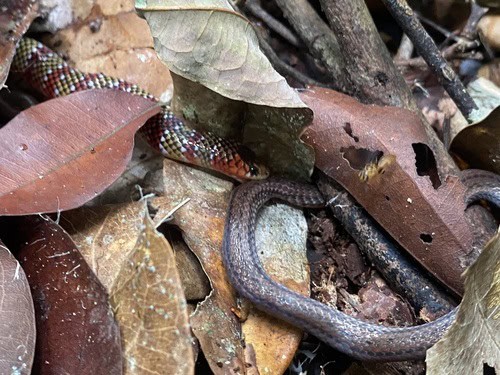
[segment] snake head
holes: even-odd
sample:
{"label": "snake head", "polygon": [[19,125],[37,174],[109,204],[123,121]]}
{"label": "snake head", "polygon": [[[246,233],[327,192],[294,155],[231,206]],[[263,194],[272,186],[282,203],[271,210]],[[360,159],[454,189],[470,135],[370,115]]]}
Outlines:
{"label": "snake head", "polygon": [[243,145],[239,145],[236,156],[236,160],[235,167],[231,172],[231,176],[239,181],[254,180],[259,180],[266,179],[269,175],[269,169],[264,165],[256,162],[256,157],[254,153],[249,149]]}

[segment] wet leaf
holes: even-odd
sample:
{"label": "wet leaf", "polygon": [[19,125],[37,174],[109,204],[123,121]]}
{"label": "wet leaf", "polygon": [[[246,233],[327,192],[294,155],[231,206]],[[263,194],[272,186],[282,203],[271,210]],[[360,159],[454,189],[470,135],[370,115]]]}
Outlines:
{"label": "wet leaf", "polygon": [[30,374],[32,366],[35,349],[35,316],[33,302],[27,278],[25,273],[18,262],[3,243],[0,240],[0,278],[1,282],[0,293],[0,301],[2,301],[0,309],[0,347],[2,348],[0,352],[0,373],[5,374]]}
{"label": "wet leaf", "polygon": [[113,182],[121,173],[131,157],[135,132],[150,117],[159,112],[159,106],[149,100],[120,91],[110,90],[90,90],[51,100],[30,108],[17,116],[0,130],[0,177],[4,182],[0,188],[0,214],[14,215],[65,210],[79,206],[97,195]]}
{"label": "wet leaf", "polygon": [[3,88],[5,81],[7,77],[12,59],[15,53],[16,45],[28,28],[33,20],[38,16],[38,1],[30,0],[3,0],[0,4],[0,56],[0,89]]}
{"label": "wet leaf", "polygon": [[121,328],[125,361],[125,373],[130,374],[156,373],[177,374],[194,374],[194,357],[186,303],[175,261],[173,250],[163,236],[157,232],[147,213],[143,217],[142,229],[138,236],[136,245],[122,266],[111,292],[111,302],[114,307],[116,316]]}
{"label": "wet leaf", "polygon": [[457,314],[456,322],[451,326],[442,339],[427,351],[427,374],[483,374],[483,362],[496,369],[497,374],[500,370],[500,235],[499,231],[487,244],[476,261],[465,273],[465,292]]}
{"label": "wet leaf", "polygon": [[474,123],[468,124],[459,111],[451,120],[452,140],[450,147],[450,151],[457,155],[471,167],[500,173],[500,128],[498,124],[500,120],[500,88],[484,78],[479,78],[468,85],[468,90],[478,106],[478,110],[474,111]]}
{"label": "wet leaf", "polygon": [[473,235],[463,215],[465,188],[456,176],[448,176],[442,181],[436,172],[434,155],[428,145],[426,136],[418,117],[411,112],[398,108],[363,105],[352,98],[330,90],[315,88],[301,96],[316,114],[313,123],[304,133],[303,140],[315,147],[317,167],[343,185],[370,214],[386,230],[425,267],[452,289],[460,294],[463,289],[463,282],[460,276],[464,269],[465,260],[472,248]]}
{"label": "wet leaf", "polygon": [[91,373],[122,374],[122,363],[119,328],[114,319],[106,292],[80,254],[68,234],[50,219],[37,216],[15,219],[11,240],[15,242],[18,257],[28,277],[35,305],[37,329],[36,354],[34,368],[38,374],[70,373],[68,374]]}
{"label": "wet leaf", "polygon": [[[187,198],[191,200],[176,211],[171,222],[179,227],[187,244],[199,259],[212,287],[212,292],[204,301],[200,303],[191,318],[191,327],[213,372],[217,374],[223,374],[243,368],[249,371],[256,371],[255,362],[260,373],[284,373],[297,348],[302,334],[297,329],[259,312],[251,313],[241,327],[240,322],[235,312],[244,316],[245,312],[239,312],[234,289],[229,284],[220,253],[227,206],[232,184],[209,174],[165,159],[163,175],[164,196],[153,199],[152,204],[158,210],[154,220],[158,222],[163,220],[172,209]],[[307,228],[302,213],[297,210],[281,204],[265,209],[259,220],[257,235],[257,245],[261,251],[265,268],[275,278],[292,289],[307,294],[308,286],[305,252],[305,244]],[[255,351],[255,356],[244,350],[242,342],[244,336],[247,347],[252,346]]]}

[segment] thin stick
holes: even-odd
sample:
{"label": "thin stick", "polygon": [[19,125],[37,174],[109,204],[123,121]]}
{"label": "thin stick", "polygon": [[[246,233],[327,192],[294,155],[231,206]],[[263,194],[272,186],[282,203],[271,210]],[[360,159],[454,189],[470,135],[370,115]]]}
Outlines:
{"label": "thin stick", "polygon": [[245,9],[246,9],[255,16],[261,19],[271,30],[275,32],[291,44],[296,47],[301,47],[302,45],[301,41],[284,25],[263,9],[260,4],[257,0],[247,0],[245,4]]}
{"label": "thin stick", "polygon": [[394,18],[412,41],[417,51],[424,59],[438,79],[464,116],[469,120],[472,112],[477,106],[466,90],[459,78],[443,57],[432,39],[427,33],[421,24],[413,11],[408,5],[405,0],[382,0]]}
{"label": "thin stick", "polygon": [[264,53],[268,58],[274,67],[279,73],[283,75],[287,75],[293,78],[305,86],[309,85],[314,86],[326,87],[326,85],[317,81],[316,81],[300,72],[282,61],[262,35],[257,31],[256,33],[258,37],[260,47]]}
{"label": "thin stick", "polygon": [[355,240],[361,252],[383,276],[394,290],[406,297],[419,315],[423,315],[432,320],[442,315],[454,307],[453,303],[404,253],[377,227],[374,222],[361,207],[357,205],[354,199],[338,185],[321,172],[318,176],[318,187],[326,198],[333,197],[327,204],[334,216]]}

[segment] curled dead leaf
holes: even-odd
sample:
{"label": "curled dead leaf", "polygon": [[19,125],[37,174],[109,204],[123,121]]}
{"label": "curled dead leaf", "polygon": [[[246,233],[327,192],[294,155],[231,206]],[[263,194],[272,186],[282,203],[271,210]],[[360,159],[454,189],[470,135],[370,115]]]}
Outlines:
{"label": "curled dead leaf", "polygon": [[257,37],[250,22],[240,14],[234,11],[229,2],[222,0],[183,1],[181,5],[176,0],[137,0],[136,6],[144,15],[150,26],[157,53],[171,71],[192,81],[197,82],[226,97],[249,103],[279,107],[305,107],[296,92],[290,88],[285,79],[277,73],[260,49]]}
{"label": "curled dead leaf", "polygon": [[478,375],[483,374],[483,363],[487,364],[498,372],[500,371],[500,234],[499,231],[489,242],[474,264],[469,267],[465,274],[465,289],[463,299],[459,307],[456,320],[441,340],[428,350],[426,359],[427,367],[427,373],[431,375],[442,374],[463,374]]}
{"label": "curled dead leaf", "polygon": [[491,82],[483,78],[479,78],[469,84],[467,89],[475,101],[479,108],[474,113],[473,121],[470,125],[458,111],[451,120],[451,138],[450,151],[457,155],[471,167],[500,173],[500,128],[498,124],[500,120],[500,88]]}

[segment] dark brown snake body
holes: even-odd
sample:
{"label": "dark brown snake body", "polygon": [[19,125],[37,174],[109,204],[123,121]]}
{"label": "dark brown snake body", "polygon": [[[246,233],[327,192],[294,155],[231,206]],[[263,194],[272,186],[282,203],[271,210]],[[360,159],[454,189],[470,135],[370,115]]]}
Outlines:
{"label": "dark brown snake body", "polygon": [[[434,321],[419,326],[399,328],[395,327],[391,328],[365,322],[347,315],[324,304],[294,292],[271,279],[262,267],[257,251],[255,239],[255,228],[259,210],[269,199],[278,199],[295,206],[304,207],[316,207],[326,205],[323,196],[314,186],[291,182],[287,180],[269,179],[270,180],[245,183],[234,190],[230,202],[226,223],[223,245],[223,259],[231,282],[241,295],[251,301],[260,309],[307,331],[334,348],[356,359],[372,361],[398,361],[424,358],[427,349],[437,342],[455,319],[457,309]],[[500,207],[500,176],[485,172],[465,174],[469,188],[465,204],[469,204],[478,199],[485,199]]]}

